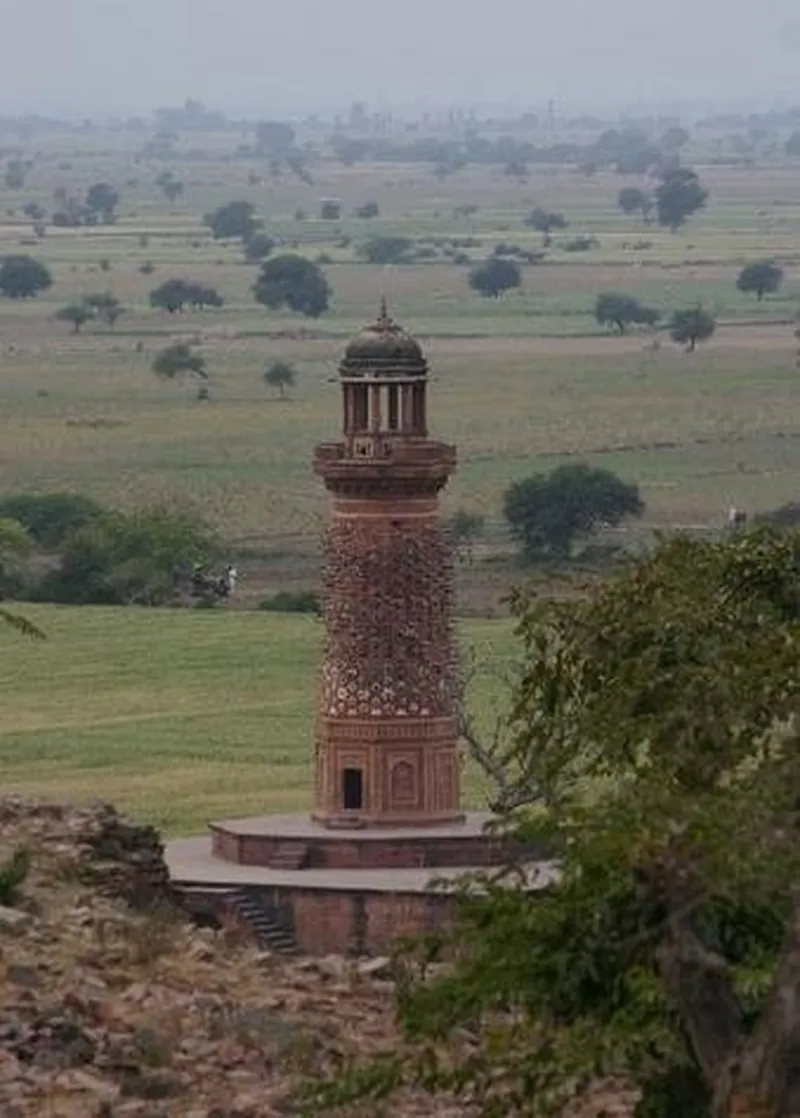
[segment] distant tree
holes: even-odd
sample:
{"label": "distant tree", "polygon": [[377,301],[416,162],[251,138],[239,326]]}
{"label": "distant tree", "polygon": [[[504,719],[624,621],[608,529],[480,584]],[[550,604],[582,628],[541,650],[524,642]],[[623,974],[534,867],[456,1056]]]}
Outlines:
{"label": "distant tree", "polygon": [[218,309],[224,307],[224,299],[214,287],[190,282],[186,284],[187,303],[197,310],[203,310],[208,307]]}
{"label": "distant tree", "polygon": [[328,199],[322,201],[320,208],[320,219],[325,220],[336,221],[340,220],[342,211],[341,203],[338,200]]}
{"label": "distant tree", "polygon": [[257,263],[270,255],[275,246],[275,240],[264,232],[255,232],[244,243],[244,251],[246,263]]}
{"label": "distant tree", "polygon": [[28,255],[7,255],[0,265],[0,295],[10,298],[17,299],[33,297],[52,286],[53,280],[49,270],[42,263]]}
{"label": "distant tree", "polygon": [[281,399],[285,399],[285,389],[295,384],[297,377],[296,369],[288,361],[272,361],[264,373],[264,379],[267,384],[277,389]]}
{"label": "distant tree", "polygon": [[97,182],[88,189],[85,199],[85,206],[88,213],[95,220],[101,221],[106,224],[113,223],[116,216],[115,212],[120,200],[119,192],[110,184],[106,182]]}
{"label": "distant tree", "polygon": [[293,150],[295,141],[295,130],[289,123],[278,121],[263,121],[258,124],[256,131],[256,142],[259,151],[274,160],[283,160]]}
{"label": "distant tree", "polygon": [[369,146],[365,141],[340,134],[331,137],[331,148],[336,159],[344,165],[349,167],[353,166],[367,155]]}
{"label": "distant tree", "polygon": [[688,168],[677,168],[664,174],[655,192],[657,215],[659,224],[669,228],[675,233],[696,211],[706,206],[709,191],[703,188],[696,173]]}
{"label": "distant tree", "polygon": [[156,308],[165,310],[172,315],[182,311],[187,304],[201,310],[207,307],[221,308],[225,302],[215,288],[179,278],[174,278],[166,281],[151,292],[149,297],[150,305]]}
{"label": "distant tree", "polygon": [[523,180],[527,179],[529,175],[529,166],[523,159],[515,158],[508,161],[504,167],[504,174],[510,177],[517,178]]}
{"label": "distant tree", "polygon": [[205,215],[204,222],[210,228],[215,239],[222,239],[239,238],[246,242],[261,226],[261,222],[254,217],[255,208],[251,203],[244,201],[232,201]]}
{"label": "distant tree", "polygon": [[382,265],[408,263],[411,259],[414,243],[411,239],[400,236],[381,235],[373,237],[359,245],[357,251],[358,255],[369,263]]}
{"label": "distant tree", "polygon": [[94,521],[106,513],[103,507],[86,495],[67,492],[48,493],[19,493],[0,498],[0,518],[16,521],[23,526],[32,540],[45,551],[52,551],[61,546],[66,538],[79,528]]}
{"label": "distant tree", "polygon": [[152,363],[152,370],[163,379],[175,379],[185,373],[203,380],[208,380],[208,374],[205,359],[185,343],[175,343],[159,351]]}
{"label": "distant tree", "polygon": [[584,464],[559,466],[548,475],[536,475],[514,483],[507,489],[504,499],[504,513],[513,534],[521,545],[523,557],[531,563],[550,557],[563,560],[568,557],[577,538],[588,535],[601,525],[614,526],[627,516],[639,517],[645,509],[636,486],[625,483],[609,470],[592,468]]}
{"label": "distant tree", "polygon": [[690,141],[690,133],[684,128],[680,126],[673,126],[666,129],[658,142],[659,149],[666,153],[677,153]]}
{"label": "distant tree", "polygon": [[554,230],[567,228],[568,223],[563,214],[558,212],[547,211],[540,207],[535,207],[525,219],[525,224],[543,234],[543,242],[545,247],[549,247],[552,241],[551,235]]}
{"label": "distant tree", "polygon": [[629,215],[637,213],[641,215],[645,221],[649,221],[654,203],[652,196],[647,192],[637,187],[625,187],[618,193],[618,206],[625,213]]}
{"label": "distant tree", "polygon": [[677,311],[673,314],[669,325],[670,335],[673,341],[686,347],[687,352],[695,352],[697,343],[708,339],[714,334],[716,327],[716,320],[701,307],[698,306]]}
{"label": "distant tree", "polygon": [[471,563],[473,558],[473,547],[475,540],[481,536],[484,530],[485,522],[485,517],[476,513],[472,513],[465,509],[459,507],[445,524],[445,529],[456,551]]}
{"label": "distant tree", "polygon": [[96,310],[84,300],[79,300],[66,305],[56,312],[55,317],[57,320],[70,323],[73,327],[73,332],[76,334],[80,333],[81,327],[96,316]]}
{"label": "distant tree", "polygon": [[736,284],[738,290],[743,293],[755,293],[759,302],[763,300],[765,294],[772,294],[778,291],[784,279],[784,270],[772,261],[762,260],[745,265],[740,272]]}
{"label": "distant tree", "polygon": [[379,216],[379,207],[377,202],[373,201],[368,201],[356,208],[355,213],[356,217],[363,219],[371,219]]}
{"label": "distant tree", "polygon": [[65,542],[58,568],[46,576],[37,594],[46,600],[74,603],[161,605],[174,599],[196,565],[208,563],[215,555],[218,545],[212,533],[193,514],[152,507],[127,515],[118,512],[108,513],[75,531]]}
{"label": "distant tree", "polygon": [[521,287],[522,283],[522,277],[520,267],[515,261],[497,257],[473,268],[469,275],[469,284],[471,288],[485,297],[497,298],[509,290]]}
{"label": "distant tree", "polygon": [[791,158],[800,158],[800,130],[793,132],[785,144],[785,153]]}
{"label": "distant tree", "polygon": [[[40,629],[22,616],[6,608],[2,600],[9,588],[13,590],[18,587],[21,573],[20,564],[32,549],[32,541],[24,526],[15,518],[0,516],[0,622],[13,628],[29,636],[40,638],[44,636]],[[8,898],[2,895],[4,869],[0,868],[0,903],[8,903]]]}
{"label": "distant tree", "polygon": [[620,334],[624,334],[630,325],[643,325],[654,326],[658,321],[661,315],[656,309],[648,307],[642,304],[635,298],[625,294],[609,292],[599,294],[595,306],[595,318],[599,325],[615,327]]}
{"label": "distant tree", "polygon": [[11,159],[7,165],[5,175],[5,184],[7,189],[12,190],[20,190],[24,188],[27,174],[27,165],[23,160],[17,159]]}
{"label": "distant tree", "polygon": [[155,178],[155,183],[170,202],[174,202],[184,194],[184,183],[174,177],[174,173],[168,170],[164,170]]}
{"label": "distant tree", "polygon": [[329,309],[331,290],[323,272],[317,264],[297,255],[285,254],[268,260],[263,266],[253,289],[255,300],[270,309],[277,309],[284,306],[297,313],[316,318]]}
{"label": "distant tree", "polygon": [[22,212],[35,223],[43,221],[46,217],[46,211],[43,206],[35,202],[27,202],[22,208]]}
{"label": "distant tree", "polygon": [[116,296],[109,292],[86,295],[84,302],[113,329],[120,316],[125,313],[125,309]]}
{"label": "distant tree", "polygon": [[170,314],[174,314],[183,310],[189,299],[191,285],[182,279],[174,278],[166,281],[150,292],[149,301],[152,307],[165,310]]}

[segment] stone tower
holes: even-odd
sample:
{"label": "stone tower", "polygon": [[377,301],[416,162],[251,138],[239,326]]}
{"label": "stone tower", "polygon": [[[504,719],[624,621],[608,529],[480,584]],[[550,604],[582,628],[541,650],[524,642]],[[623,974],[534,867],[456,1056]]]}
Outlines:
{"label": "stone tower", "polygon": [[428,367],[419,343],[389,317],[384,301],[378,320],[351,341],[340,367],[343,415],[343,439],[316,447],[314,465],[334,500],[325,546],[324,604],[326,637],[321,674],[316,738],[315,819],[329,827],[426,826],[461,821],[455,697],[456,668],[452,627],[453,579],[451,556],[438,519],[438,495],[456,467],[455,447],[428,438],[427,418]]}

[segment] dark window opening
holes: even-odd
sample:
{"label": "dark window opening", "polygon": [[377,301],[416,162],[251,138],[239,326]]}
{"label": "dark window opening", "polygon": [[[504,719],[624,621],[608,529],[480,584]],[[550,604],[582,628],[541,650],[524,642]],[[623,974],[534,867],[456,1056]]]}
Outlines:
{"label": "dark window opening", "polygon": [[398,385],[391,385],[388,387],[387,412],[388,431],[397,431],[399,427]]}
{"label": "dark window opening", "polygon": [[423,385],[414,384],[412,394],[412,428],[415,434],[423,434],[425,430],[425,390]]}
{"label": "dark window opening", "polygon": [[368,391],[366,385],[355,385],[353,388],[353,426],[355,431],[366,431],[369,425],[368,410]]}
{"label": "dark window opening", "polygon": [[343,805],[345,810],[360,810],[363,806],[363,774],[361,769],[345,768],[342,775],[342,785]]}

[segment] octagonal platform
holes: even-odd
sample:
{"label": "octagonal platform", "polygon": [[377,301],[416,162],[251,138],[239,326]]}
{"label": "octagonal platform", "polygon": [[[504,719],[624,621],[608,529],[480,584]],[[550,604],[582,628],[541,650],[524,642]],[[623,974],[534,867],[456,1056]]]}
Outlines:
{"label": "octagonal platform", "polygon": [[388,952],[399,937],[443,930],[452,920],[456,882],[465,876],[514,861],[523,866],[529,889],[545,888],[552,882],[556,867],[543,850],[523,849],[491,831],[492,815],[471,812],[462,823],[431,827],[330,829],[302,815],[278,815],[211,823],[211,836],[174,840],[167,845],[166,856],[172,881],[190,910],[199,915],[236,919],[259,932],[267,947],[279,942],[313,954],[371,954]]}

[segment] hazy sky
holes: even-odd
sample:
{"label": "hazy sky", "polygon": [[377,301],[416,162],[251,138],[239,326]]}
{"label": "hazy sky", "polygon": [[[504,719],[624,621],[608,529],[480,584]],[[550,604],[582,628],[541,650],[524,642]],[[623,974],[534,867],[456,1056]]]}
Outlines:
{"label": "hazy sky", "polygon": [[536,109],[549,95],[569,106],[682,98],[733,99],[779,96],[800,99],[800,0],[396,0],[99,0],[0,0],[0,114],[30,110],[67,115],[144,111],[193,96],[229,111],[279,115],[316,110],[330,113],[357,97],[382,105],[511,103]]}

